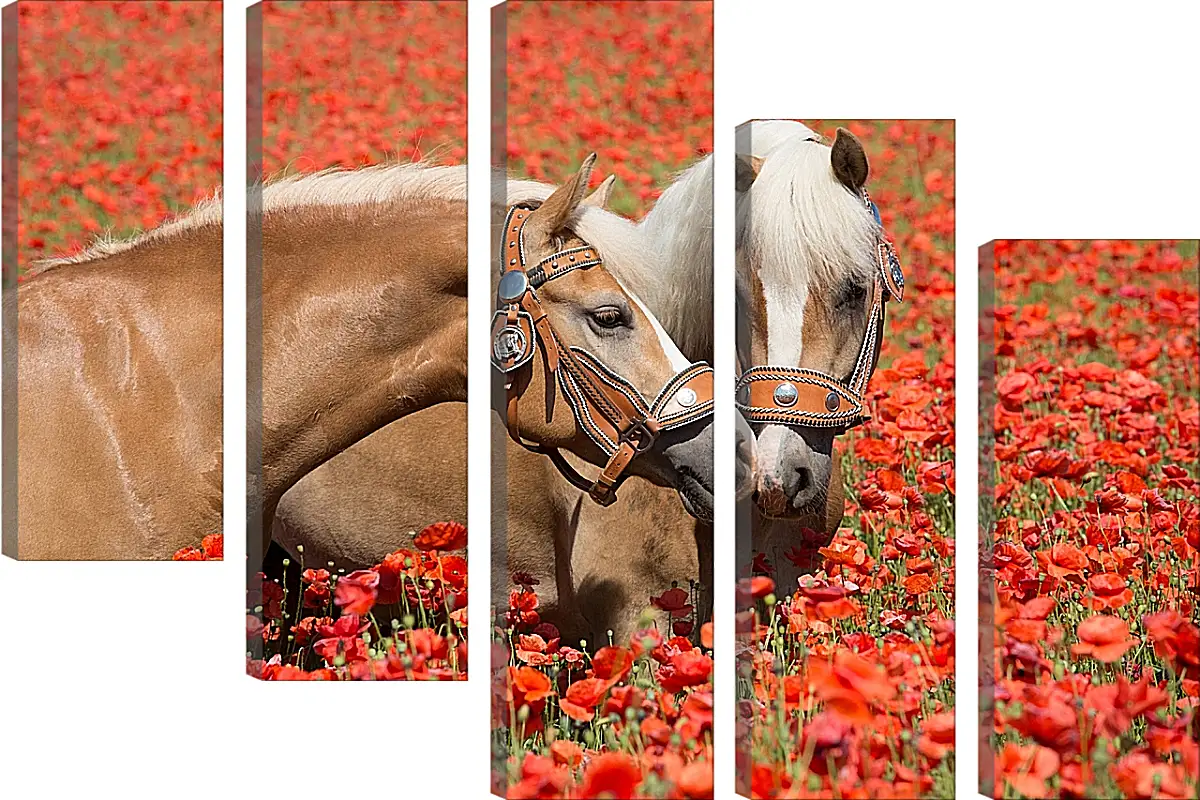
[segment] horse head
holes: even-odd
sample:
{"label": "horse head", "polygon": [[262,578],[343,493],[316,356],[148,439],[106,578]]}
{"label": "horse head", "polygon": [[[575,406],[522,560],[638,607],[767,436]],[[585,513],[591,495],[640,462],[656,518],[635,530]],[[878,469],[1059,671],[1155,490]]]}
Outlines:
{"label": "horse head", "polygon": [[[877,210],[865,192],[870,166],[861,144],[850,132],[840,128],[831,147],[821,142],[808,129],[793,123],[767,123],[792,126],[785,137],[739,149],[736,178],[738,225],[737,270],[741,308],[738,335],[738,405],[753,430],[753,476],[746,487],[763,516],[787,519],[825,515],[834,468],[833,446],[836,435],[870,418],[863,395],[877,359],[882,335],[884,302],[902,295],[903,279],[890,244],[884,237]],[[765,140],[782,129],[767,127]]]}
{"label": "horse head", "polygon": [[514,439],[554,457],[558,450],[568,450],[603,470],[595,481],[587,481],[558,456],[556,466],[600,503],[610,503],[624,475],[637,474],[655,483],[677,489],[688,511],[701,519],[712,518],[712,371],[707,365],[690,363],[646,306],[619,277],[647,267],[646,260],[655,257],[635,225],[603,209],[606,192],[585,201],[584,196],[595,158],[592,154],[570,179],[542,200],[510,200],[499,235],[498,307],[493,322],[493,362],[503,375],[504,391],[498,407]]}

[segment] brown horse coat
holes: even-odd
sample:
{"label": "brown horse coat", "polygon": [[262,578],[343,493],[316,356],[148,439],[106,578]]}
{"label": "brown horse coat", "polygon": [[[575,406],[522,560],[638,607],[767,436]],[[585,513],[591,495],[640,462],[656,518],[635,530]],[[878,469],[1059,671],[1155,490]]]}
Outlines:
{"label": "brown horse coat", "polygon": [[5,553],[23,559],[114,560],[161,560],[221,529],[222,493],[222,233],[219,221],[160,236],[146,235],[133,247],[105,246],[75,263],[53,264],[34,271],[18,289],[17,435],[17,531],[5,537]]}

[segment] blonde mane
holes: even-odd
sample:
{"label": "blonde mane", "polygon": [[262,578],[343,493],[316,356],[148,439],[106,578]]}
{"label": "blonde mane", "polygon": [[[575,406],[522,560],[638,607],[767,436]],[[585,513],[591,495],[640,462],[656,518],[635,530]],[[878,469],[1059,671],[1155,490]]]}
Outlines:
{"label": "blonde mane", "polygon": [[848,279],[865,286],[875,270],[875,245],[880,228],[859,197],[847,189],[832,172],[831,148],[804,124],[785,121],[753,121],[739,126],[736,132],[737,154],[761,159],[756,177],[746,191],[738,193],[735,203],[738,295],[751,298],[750,271],[758,281],[766,308],[768,363],[792,366],[801,362],[804,313],[810,293],[828,293]]}
{"label": "blonde mane", "polygon": [[465,165],[435,166],[423,163],[373,165],[352,169],[334,168],[312,173],[282,177],[251,187],[248,198],[248,213],[268,216],[274,213],[304,208],[325,207],[362,207],[383,205],[414,198],[465,201],[467,196],[467,170]]}
{"label": "blonde mane", "polygon": [[60,266],[93,262],[126,252],[144,244],[162,241],[205,226],[221,224],[223,206],[219,189],[213,195],[202,200],[190,209],[146,231],[139,232],[128,237],[118,239],[109,234],[102,235],[80,252],[69,255],[41,259],[33,263],[27,273],[32,276]]}
{"label": "blonde mane", "polygon": [[873,252],[879,228],[859,198],[845,188],[832,173],[829,147],[810,129],[798,122],[770,120],[750,122],[739,126],[736,136],[737,153],[764,159],[760,172],[748,191],[736,197],[737,248],[753,255],[756,262],[770,268],[788,270],[791,283],[825,288],[846,277],[869,280],[873,269]]}
{"label": "blonde mane", "polygon": [[[434,166],[422,163],[407,163],[369,166],[355,169],[335,168],[307,174],[296,174],[269,180],[248,189],[248,212],[252,215],[268,216],[274,213],[312,207],[349,207],[379,205],[415,197],[465,201],[467,181],[466,166]],[[203,227],[221,225],[223,220],[223,204],[219,190],[187,211],[151,229],[120,239],[107,235],[100,237],[79,253],[36,261],[29,274],[36,274],[57,266],[93,262],[129,251],[143,245],[163,241]]]}
{"label": "blonde mane", "polygon": [[662,260],[654,264],[640,293],[684,352],[694,359],[711,360],[713,344],[712,314],[699,313],[698,309],[713,309],[713,156],[709,154],[679,174],[665,190],[639,226],[654,246],[654,253]]}

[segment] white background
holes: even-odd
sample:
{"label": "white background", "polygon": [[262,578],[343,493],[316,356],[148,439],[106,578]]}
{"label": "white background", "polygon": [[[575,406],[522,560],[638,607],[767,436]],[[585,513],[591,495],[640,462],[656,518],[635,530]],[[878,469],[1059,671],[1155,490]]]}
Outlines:
{"label": "white background", "polygon": [[[462,684],[261,684],[243,676],[243,610],[244,301],[244,196],[232,190],[226,198],[226,561],[222,563],[21,563],[0,559],[0,791],[7,797],[79,797],[119,793],[127,797],[296,796],[296,792],[396,794],[404,798],[487,797],[489,757],[487,659],[487,364],[483,352],[488,305],[487,184],[489,2],[470,0],[469,32],[470,245],[474,257],[471,437],[473,549],[470,562],[473,679]],[[1197,109],[1196,4],[1142,2],[1113,4],[975,3],[716,2],[716,151],[723,161],[732,151],[734,125],[750,118],[957,118],[958,480],[959,795],[974,794],[977,754],[974,742],[977,557],[975,551],[976,247],[991,238],[1179,238],[1200,236],[1200,130]],[[225,4],[226,184],[244,186],[245,2]],[[732,591],[718,595],[718,798],[732,796],[732,680]],[[732,304],[732,170],[717,170],[718,297]],[[732,508],[718,507],[717,579],[732,589]],[[731,373],[732,307],[718,314],[718,369]],[[722,395],[718,434],[731,435],[732,404]],[[719,497],[730,497],[732,466],[719,475]]]}

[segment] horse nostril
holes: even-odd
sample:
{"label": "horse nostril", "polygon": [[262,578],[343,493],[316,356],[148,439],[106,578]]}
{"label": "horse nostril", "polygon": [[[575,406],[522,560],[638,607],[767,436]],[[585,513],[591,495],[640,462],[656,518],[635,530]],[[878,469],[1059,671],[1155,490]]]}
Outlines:
{"label": "horse nostril", "polygon": [[807,490],[813,485],[812,474],[811,470],[806,467],[797,467],[796,471],[798,475],[797,494]]}

